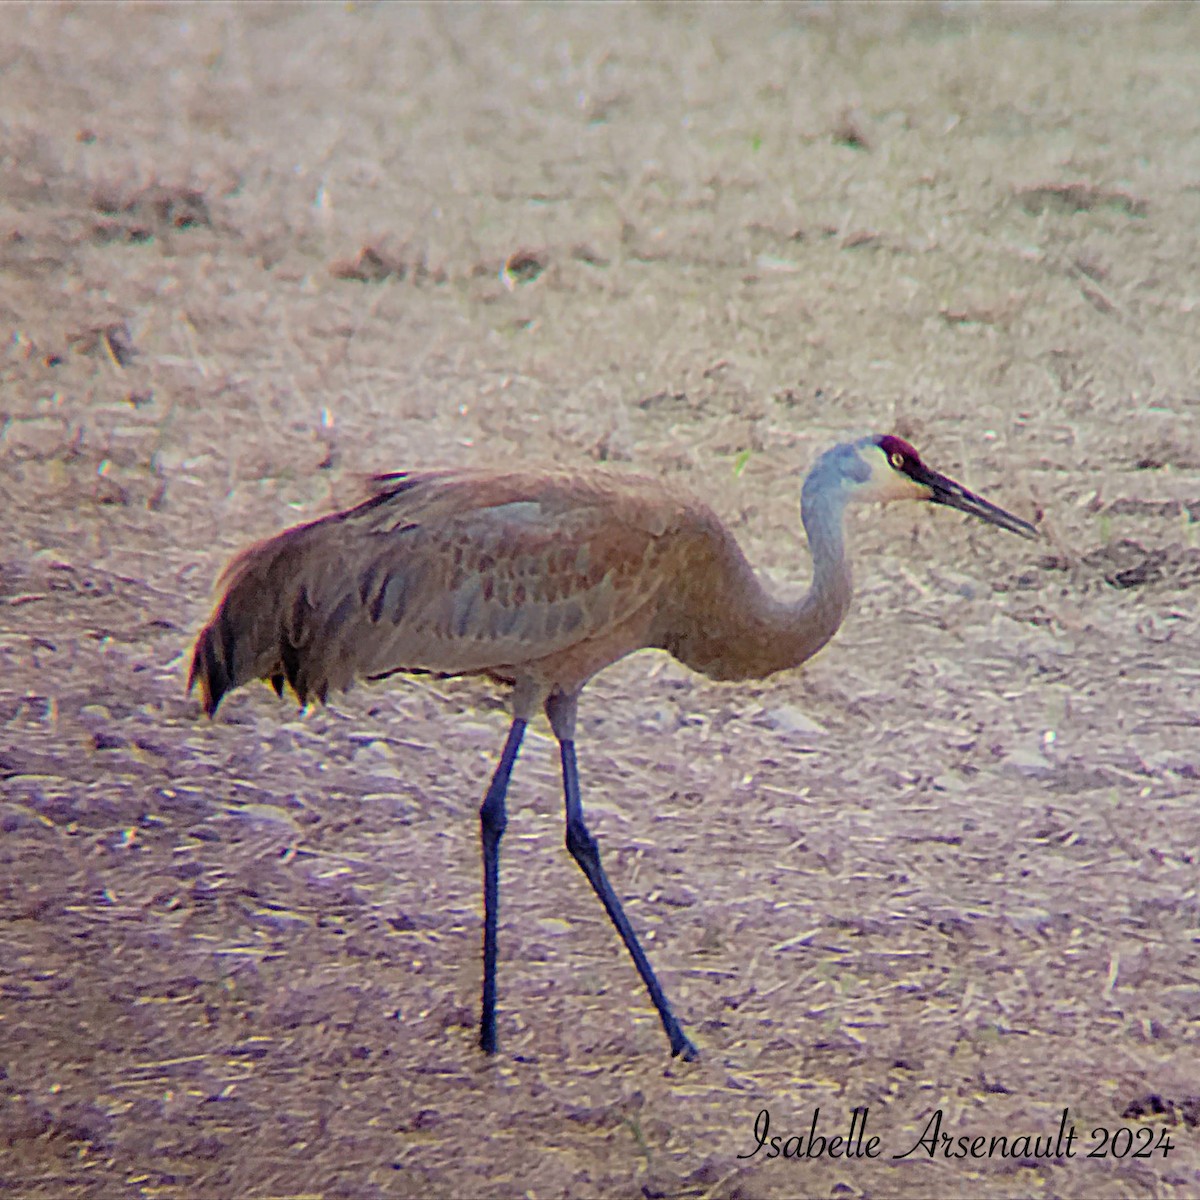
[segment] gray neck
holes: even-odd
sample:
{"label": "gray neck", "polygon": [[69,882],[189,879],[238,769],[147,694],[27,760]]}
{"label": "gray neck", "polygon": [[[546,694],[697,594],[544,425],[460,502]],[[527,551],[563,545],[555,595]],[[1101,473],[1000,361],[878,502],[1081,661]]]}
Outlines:
{"label": "gray neck", "polygon": [[783,619],[778,632],[790,666],[797,665],[813,655],[833,637],[848,612],[852,591],[852,577],[845,549],[844,518],[848,495],[840,489],[806,488],[802,497],[802,521],[807,535],[812,562],[812,578],[809,589],[801,600],[793,604],[779,605]]}
{"label": "gray neck", "polygon": [[722,680],[761,678],[802,664],[830,640],[844,619],[851,598],[851,576],[845,555],[842,522],[847,498],[841,488],[814,487],[806,488],[802,499],[802,516],[812,556],[812,583],[806,595],[795,604],[778,600],[764,587],[740,554],[734,594],[714,594],[715,607],[681,620],[674,632],[658,643],[693,668],[713,678]]}

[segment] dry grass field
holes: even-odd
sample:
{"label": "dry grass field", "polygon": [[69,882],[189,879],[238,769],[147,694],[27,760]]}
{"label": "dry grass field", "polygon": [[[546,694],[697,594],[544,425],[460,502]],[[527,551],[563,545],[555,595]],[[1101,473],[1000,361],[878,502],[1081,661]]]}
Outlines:
{"label": "dry grass field", "polygon": [[[0,70],[0,1195],[33,1199],[265,1197],[1198,1197],[1200,1184],[1200,13],[1194,6],[34,6],[4,8]],[[508,726],[503,696],[474,681],[389,680],[303,714],[259,685],[235,694],[211,723],[184,690],[188,653],[223,563],[244,543],[358,498],[365,472],[444,463],[614,463],[702,493],[781,592],[806,585],[799,482],[820,449],[868,430],[903,433],[939,468],[1042,527],[1040,543],[918,505],[852,514],[858,598],[836,641],[803,670],[750,686],[715,685],[650,652],[603,673],[584,694],[579,742],[584,796],[612,878],[702,1059],[678,1063],[602,910],[564,849],[557,758],[546,726],[533,726],[514,778],[502,868],[500,1055],[476,1050],[480,925],[477,805]],[[762,1109],[775,1137],[842,1134],[865,1107],[875,1157],[748,1157]],[[1043,1153],[1065,1110],[1078,1135],[1067,1155]],[[948,1158],[974,1137],[1007,1136],[1007,1152]]]}

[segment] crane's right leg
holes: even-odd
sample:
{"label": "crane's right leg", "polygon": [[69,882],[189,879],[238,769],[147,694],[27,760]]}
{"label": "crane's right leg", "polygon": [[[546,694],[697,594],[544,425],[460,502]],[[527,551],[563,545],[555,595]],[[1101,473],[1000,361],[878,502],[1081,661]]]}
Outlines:
{"label": "crane's right leg", "polygon": [[481,834],[484,874],[484,930],[482,1003],[479,1045],[489,1055],[496,1052],[496,1033],[495,1029],[499,844],[506,826],[506,794],[513,766],[517,757],[527,722],[519,717],[513,721],[501,756],[480,809]]}
{"label": "crane's right leg", "polygon": [[580,795],[574,738],[577,695],[565,695],[555,693],[546,702],[546,711],[560,746],[566,813],[566,846],[587,878],[628,950],[657,1011],[669,1040],[672,1056],[680,1056],[686,1061],[694,1061],[699,1054],[674,1015],[665,994],[602,866],[596,841],[586,825]]}

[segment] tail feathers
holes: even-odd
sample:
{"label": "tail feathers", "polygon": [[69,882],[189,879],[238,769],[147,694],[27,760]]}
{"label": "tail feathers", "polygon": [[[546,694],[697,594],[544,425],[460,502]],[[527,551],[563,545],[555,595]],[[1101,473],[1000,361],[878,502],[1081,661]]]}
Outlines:
{"label": "tail feathers", "polygon": [[331,685],[342,686],[349,684],[316,649],[317,611],[297,565],[303,559],[295,552],[314,527],[301,527],[247,549],[225,571],[226,590],[210,620],[198,636],[193,653],[187,690],[199,684],[206,713],[213,716],[227,693],[255,679],[264,679],[281,697],[286,683],[304,705],[313,694],[323,702]]}
{"label": "tail feathers", "polygon": [[204,709],[210,717],[214,715],[226,694],[254,679],[263,679],[282,697],[285,685],[289,686],[303,706],[312,692],[324,703],[328,689],[326,681],[312,679],[310,657],[294,644],[284,628],[251,619],[239,621],[235,596],[227,596],[198,637],[193,654],[188,681],[188,691],[199,683]]}
{"label": "tail feathers", "polygon": [[[376,479],[377,494],[352,509],[289,529],[245,549],[233,559],[218,581],[224,595],[195,643],[188,682],[189,691],[199,684],[206,713],[213,716],[227,693],[255,679],[267,680],[280,696],[287,684],[304,705],[312,695],[324,702],[328,693],[349,687],[355,677],[376,671],[380,643],[399,618],[406,592],[403,571],[395,578],[394,554],[385,556],[376,534],[382,530],[394,536],[411,527],[403,514],[380,521],[371,514],[440,475],[399,473]],[[366,606],[369,591],[379,606],[386,598],[398,615],[390,623],[381,623],[380,612]],[[355,639],[366,633],[366,648]]]}
{"label": "tail feathers", "polygon": [[[223,666],[217,661],[209,643],[210,629],[206,627],[199,636],[194,649],[187,682],[187,692],[191,693],[198,681],[201,685],[203,706],[210,717],[214,714],[222,696],[228,687]],[[218,676],[222,677],[217,684]]]}
{"label": "tail feathers", "polygon": [[201,631],[194,649],[188,681],[189,693],[198,682],[201,689],[203,706],[210,717],[214,715],[225,694],[246,681],[237,675],[238,640],[223,605],[209,624]]}
{"label": "tail feathers", "polygon": [[250,548],[230,564],[222,578],[228,585],[208,624],[202,629],[195,644],[188,681],[188,691],[199,683],[204,709],[212,717],[227,693],[257,678],[268,679],[280,695],[285,681],[296,685],[295,668],[289,670],[281,643],[286,640],[278,610],[278,571],[281,545],[280,538]]}

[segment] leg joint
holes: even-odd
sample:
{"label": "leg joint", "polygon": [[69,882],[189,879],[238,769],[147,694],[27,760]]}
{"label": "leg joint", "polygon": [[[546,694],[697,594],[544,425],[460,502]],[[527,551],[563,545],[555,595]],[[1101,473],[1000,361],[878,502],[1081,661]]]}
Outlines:
{"label": "leg joint", "polygon": [[569,821],[566,830],[566,846],[572,856],[578,860],[585,858],[599,861],[599,850],[597,840],[582,822]]}
{"label": "leg joint", "polygon": [[507,816],[503,797],[494,796],[490,791],[482,803],[479,813],[482,833],[485,838],[490,836],[498,841],[504,832],[507,824]]}

